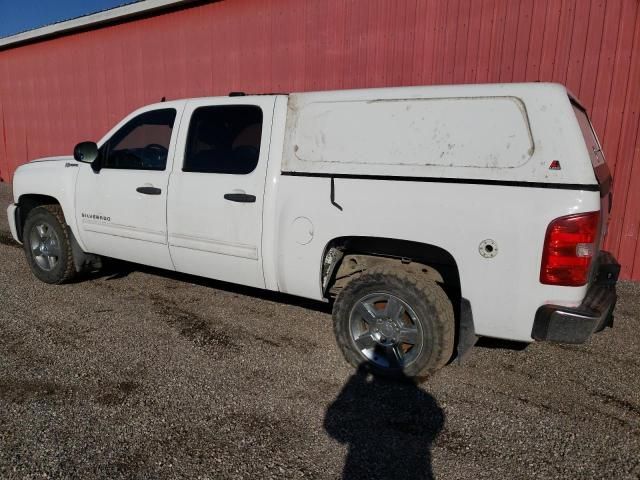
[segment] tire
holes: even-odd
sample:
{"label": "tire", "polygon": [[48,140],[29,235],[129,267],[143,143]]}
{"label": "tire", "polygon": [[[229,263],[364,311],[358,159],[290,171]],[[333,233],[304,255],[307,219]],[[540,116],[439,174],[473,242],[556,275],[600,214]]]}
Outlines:
{"label": "tire", "polygon": [[421,380],[431,375],[447,363],[453,353],[455,326],[453,307],[448,297],[437,283],[395,267],[382,266],[369,269],[352,281],[343,289],[334,303],[333,312],[334,331],[338,345],[347,361],[356,368],[366,363],[372,373],[393,378],[415,378]]}
{"label": "tire", "polygon": [[60,284],[70,281],[76,274],[72,252],[70,229],[66,223],[62,209],[59,205],[44,205],[31,210],[25,222],[23,233],[23,244],[27,261],[34,275],[41,281],[51,284]]}

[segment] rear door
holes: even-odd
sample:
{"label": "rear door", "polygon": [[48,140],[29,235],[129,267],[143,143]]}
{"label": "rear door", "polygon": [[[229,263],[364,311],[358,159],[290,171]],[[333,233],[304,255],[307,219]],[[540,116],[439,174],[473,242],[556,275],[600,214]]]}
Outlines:
{"label": "rear door", "polygon": [[262,288],[265,284],[263,275],[261,246],[263,200],[274,104],[274,97],[232,97],[212,100],[204,99],[189,101],[185,108],[168,194],[168,237],[170,254],[177,271]]}

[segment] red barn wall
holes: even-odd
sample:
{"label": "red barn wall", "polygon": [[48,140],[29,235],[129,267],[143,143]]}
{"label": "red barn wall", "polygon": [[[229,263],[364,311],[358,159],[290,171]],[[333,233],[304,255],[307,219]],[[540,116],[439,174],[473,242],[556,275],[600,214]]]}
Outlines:
{"label": "red barn wall", "polygon": [[132,109],[160,99],[224,94],[234,90],[253,92],[281,92],[387,86],[495,82],[552,81],[566,84],[589,109],[615,178],[615,199],[607,244],[623,265],[623,277],[640,280],[640,143],[639,133],[640,95],[640,8],[637,0],[226,0],[21,46],[0,51],[0,178],[10,182],[15,167],[38,156],[70,153],[76,141],[97,138]]}

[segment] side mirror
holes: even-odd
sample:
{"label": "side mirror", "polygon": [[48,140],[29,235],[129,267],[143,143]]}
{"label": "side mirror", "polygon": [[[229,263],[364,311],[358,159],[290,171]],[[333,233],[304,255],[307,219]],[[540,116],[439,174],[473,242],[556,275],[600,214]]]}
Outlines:
{"label": "side mirror", "polygon": [[74,149],[74,159],[79,162],[90,163],[90,164],[94,162],[98,156],[98,148],[95,142],[86,141],[88,142],[82,142],[76,145]]}

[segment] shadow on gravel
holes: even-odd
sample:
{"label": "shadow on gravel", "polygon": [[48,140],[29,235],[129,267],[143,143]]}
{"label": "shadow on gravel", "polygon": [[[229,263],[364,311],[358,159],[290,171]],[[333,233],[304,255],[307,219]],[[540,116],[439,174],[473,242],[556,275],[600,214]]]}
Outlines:
{"label": "shadow on gravel", "polygon": [[17,248],[21,248],[21,245],[15,241],[9,232],[7,232],[0,230],[0,244],[1,244]]}
{"label": "shadow on gravel", "polygon": [[431,446],[444,425],[446,417],[434,397],[420,389],[408,379],[397,381],[382,379],[371,375],[367,366],[363,363],[345,385],[337,398],[328,408],[324,420],[324,427],[328,434],[339,442],[349,446],[343,471],[343,480],[401,478],[405,480],[426,480],[434,478],[431,463]]}
{"label": "shadow on gravel", "polygon": [[508,340],[485,337],[481,337],[474,346],[477,347],[491,349],[501,349],[517,351],[521,351],[526,349],[529,345],[528,343]]}
{"label": "shadow on gravel", "polygon": [[103,278],[108,281],[123,279],[135,272],[139,272],[197,285],[270,301],[292,305],[325,313],[331,313],[331,304],[276,292],[254,288],[206,278],[147,266],[127,262],[113,259],[106,259],[103,268],[96,272],[85,275],[78,279],[79,282],[89,280]]}

